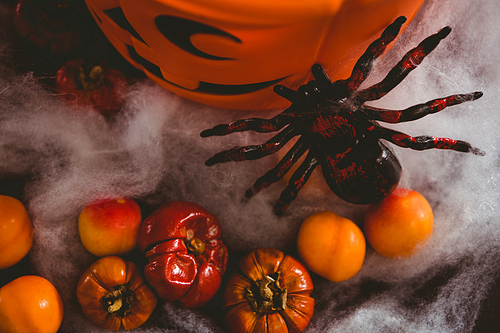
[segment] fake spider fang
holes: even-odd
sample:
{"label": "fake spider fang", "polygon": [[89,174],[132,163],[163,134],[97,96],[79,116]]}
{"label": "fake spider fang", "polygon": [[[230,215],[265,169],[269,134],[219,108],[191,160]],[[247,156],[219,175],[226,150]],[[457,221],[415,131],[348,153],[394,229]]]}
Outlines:
{"label": "fake spider fang", "polygon": [[446,149],[483,156],[484,152],[465,141],[422,135],[413,137],[401,132],[382,127],[376,122],[397,123],[416,120],[428,115],[439,112],[450,106],[479,99],[483,94],[479,91],[439,98],[401,110],[382,109],[364,105],[365,101],[377,100],[388,93],[425,59],[452,30],[447,26],[437,33],[426,38],[416,47],[411,50],[393,67],[382,81],[361,91],[357,90],[370,73],[374,61],[384,53],[388,45],[396,38],[406,18],[400,17],[387,27],[378,39],[374,41],[356,63],[349,78],[332,82],[320,64],[313,65],[311,69],[314,79],[295,90],[276,84],[274,91],[291,102],[290,106],[272,119],[253,118],[238,120],[226,125],[222,124],[201,133],[202,137],[245,131],[267,132],[282,131],[263,144],[238,147],[221,152],[206,161],[207,165],[232,161],[240,161],[260,158],[274,153],[294,136],[299,136],[298,140],[276,166],[258,179],[245,193],[245,197],[249,198],[281,179],[307,150],[308,154],[305,160],[294,173],[275,204],[274,211],[278,216],[283,214],[307,181],[315,167],[321,166],[326,183],[337,196],[350,203],[367,204],[378,202],[397,188],[401,175],[402,168],[397,158],[390,148],[380,141],[385,140],[398,146],[415,150]]}

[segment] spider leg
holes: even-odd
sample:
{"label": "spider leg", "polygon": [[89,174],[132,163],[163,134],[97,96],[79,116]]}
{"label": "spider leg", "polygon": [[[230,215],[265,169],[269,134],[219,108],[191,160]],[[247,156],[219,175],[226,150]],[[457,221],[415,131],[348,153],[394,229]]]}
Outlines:
{"label": "spider leg", "polygon": [[255,160],[274,153],[280,149],[292,138],[297,135],[296,131],[291,127],[284,130],[273,137],[263,144],[259,145],[254,145],[241,147],[237,147],[220,152],[216,154],[205,162],[208,167],[218,163],[222,163],[232,161],[236,161]]}
{"label": "spider leg", "polygon": [[311,156],[311,153],[309,153],[304,161],[294,173],[291,178],[288,185],[282,192],[279,198],[274,207],[274,211],[276,215],[283,215],[286,210],[289,206],[291,202],[295,199],[297,195],[299,190],[305,185],[315,167],[319,165],[319,162],[317,158]]}
{"label": "spider leg", "polygon": [[460,140],[456,140],[448,138],[438,138],[426,135],[413,137],[401,132],[379,126],[375,126],[379,137],[404,148],[408,148],[416,150],[437,149],[449,149],[461,152],[470,152],[476,155],[485,156],[484,152],[478,148],[473,147],[467,142]]}
{"label": "spider leg", "polygon": [[200,137],[221,136],[236,132],[240,132],[244,131],[251,130],[264,133],[271,132],[279,130],[289,123],[289,118],[283,115],[278,115],[270,119],[255,118],[243,119],[237,120],[228,124],[221,124],[217,125],[211,129],[208,129],[201,132]]}
{"label": "spider leg", "polygon": [[304,154],[307,149],[305,142],[301,137],[280,161],[275,167],[266,173],[255,182],[253,186],[246,191],[245,196],[246,198],[250,198],[262,190],[268,187],[272,184],[280,180],[287,173],[300,157]]}
{"label": "spider leg", "polygon": [[451,27],[445,27],[437,33],[426,38],[415,48],[409,51],[381,82],[363,90],[357,93],[355,98],[361,101],[367,101],[379,99],[384,96],[396,86],[414,69],[421,63],[426,56],[436,48],[440,41],[446,37],[451,31]]}
{"label": "spider leg", "polygon": [[403,24],[406,20],[406,17],[400,16],[384,30],[380,38],[371,43],[363,55],[359,58],[354,67],[350,77],[347,80],[347,87],[350,92],[356,90],[367,77],[371,70],[373,63],[379,56],[383,54],[386,48],[398,35]]}
{"label": "spider leg", "polygon": [[429,114],[436,113],[447,107],[468,101],[472,101],[480,98],[484,94],[481,92],[472,92],[474,93],[462,94],[458,94],[438,99],[432,100],[426,103],[415,105],[403,110],[391,110],[378,108],[367,106],[362,106],[359,110],[367,115],[372,120],[377,120],[389,123],[396,123],[417,120]]}

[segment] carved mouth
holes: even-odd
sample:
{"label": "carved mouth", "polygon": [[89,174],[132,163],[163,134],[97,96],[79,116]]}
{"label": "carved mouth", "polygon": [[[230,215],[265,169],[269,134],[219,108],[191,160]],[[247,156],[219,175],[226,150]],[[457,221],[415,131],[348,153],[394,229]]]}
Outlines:
{"label": "carved mouth", "polygon": [[[193,34],[200,33],[215,35],[226,37],[237,43],[242,43],[239,38],[217,28],[178,17],[163,15],[156,17],[155,22],[158,30],[171,42],[178,47],[187,52],[202,58],[218,61],[233,61],[236,59],[216,56],[206,53],[198,49],[191,43],[190,38]],[[284,79],[288,76],[272,80],[247,84],[233,85],[220,84],[201,81],[196,89],[189,89],[165,79],[159,66],[140,56],[132,45],[125,44],[131,59],[142,66],[146,71],[165,82],[176,87],[189,91],[218,95],[237,95],[251,93],[267,88],[276,84]],[[104,13],[115,23],[123,29],[129,32],[132,37],[147,45],[144,40],[128,21],[120,7],[104,10]],[[101,23],[102,21],[94,11],[94,15]]]}
{"label": "carved mouth", "polygon": [[212,94],[229,95],[236,95],[254,92],[274,85],[287,77],[285,77],[268,81],[249,84],[235,85],[226,85],[200,81],[198,87],[193,90],[183,87],[165,79],[162,74],[160,68],[139,55],[132,46],[127,45],[129,54],[132,59],[143,66],[146,71],[161,79],[167,83],[186,90]]}

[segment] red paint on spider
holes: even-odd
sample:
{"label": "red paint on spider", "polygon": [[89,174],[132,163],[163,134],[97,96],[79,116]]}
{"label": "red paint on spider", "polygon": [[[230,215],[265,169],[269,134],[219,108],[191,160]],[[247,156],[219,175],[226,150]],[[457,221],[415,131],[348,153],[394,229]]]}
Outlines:
{"label": "red paint on spider", "polygon": [[[403,139],[411,138],[407,135],[402,133],[397,133],[393,135],[391,137],[394,143],[400,146],[404,146],[405,148],[406,144],[403,141]],[[412,141],[416,141],[414,140],[416,139],[412,138],[411,137]]]}
{"label": "red paint on spider", "polygon": [[352,75],[348,83],[348,87],[349,91],[353,91],[357,89],[361,83],[365,80],[365,77],[361,71],[358,71]]}
{"label": "red paint on spider", "polygon": [[352,163],[343,169],[335,169],[335,180],[336,178],[338,182],[341,182],[347,179],[357,176],[357,175],[360,170],[357,169],[356,163]]}
{"label": "red paint on spider", "polygon": [[408,54],[403,61],[402,66],[405,70],[410,70],[415,68],[420,64],[427,54],[424,52],[423,47],[419,47],[414,51]]}
{"label": "red paint on spider", "polygon": [[308,129],[308,132],[318,134],[322,137],[327,138],[336,137],[351,138],[355,137],[356,133],[355,128],[350,125],[349,121],[344,117],[336,115],[332,116],[318,116]]}
{"label": "red paint on spider", "polygon": [[435,139],[436,147],[436,148],[441,149],[450,149],[456,145],[457,144],[457,140],[455,140],[447,138],[442,138],[436,141]]}
{"label": "red paint on spider", "polygon": [[447,106],[451,104],[456,100],[452,98],[445,98],[447,99],[437,100],[431,105],[431,109],[435,112],[441,111],[442,110]]}
{"label": "red paint on spider", "polygon": [[397,111],[385,111],[387,112],[382,112],[381,115],[382,121],[390,123],[398,123],[401,116],[401,112]]}

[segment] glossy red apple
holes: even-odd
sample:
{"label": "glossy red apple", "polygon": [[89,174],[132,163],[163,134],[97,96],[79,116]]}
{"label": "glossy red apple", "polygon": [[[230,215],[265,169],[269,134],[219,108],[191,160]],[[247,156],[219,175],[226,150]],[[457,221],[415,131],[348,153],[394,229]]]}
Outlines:
{"label": "glossy red apple", "polygon": [[228,252],[222,240],[222,228],[216,216],[208,211],[204,207],[192,202],[177,201],[165,203],[147,217],[142,224],[139,239],[139,248],[145,255],[147,262],[144,268],[144,273],[148,282],[155,290],[158,296],[167,301],[178,301],[182,307],[191,308],[198,308],[208,303],[218,290],[227,266]]}

